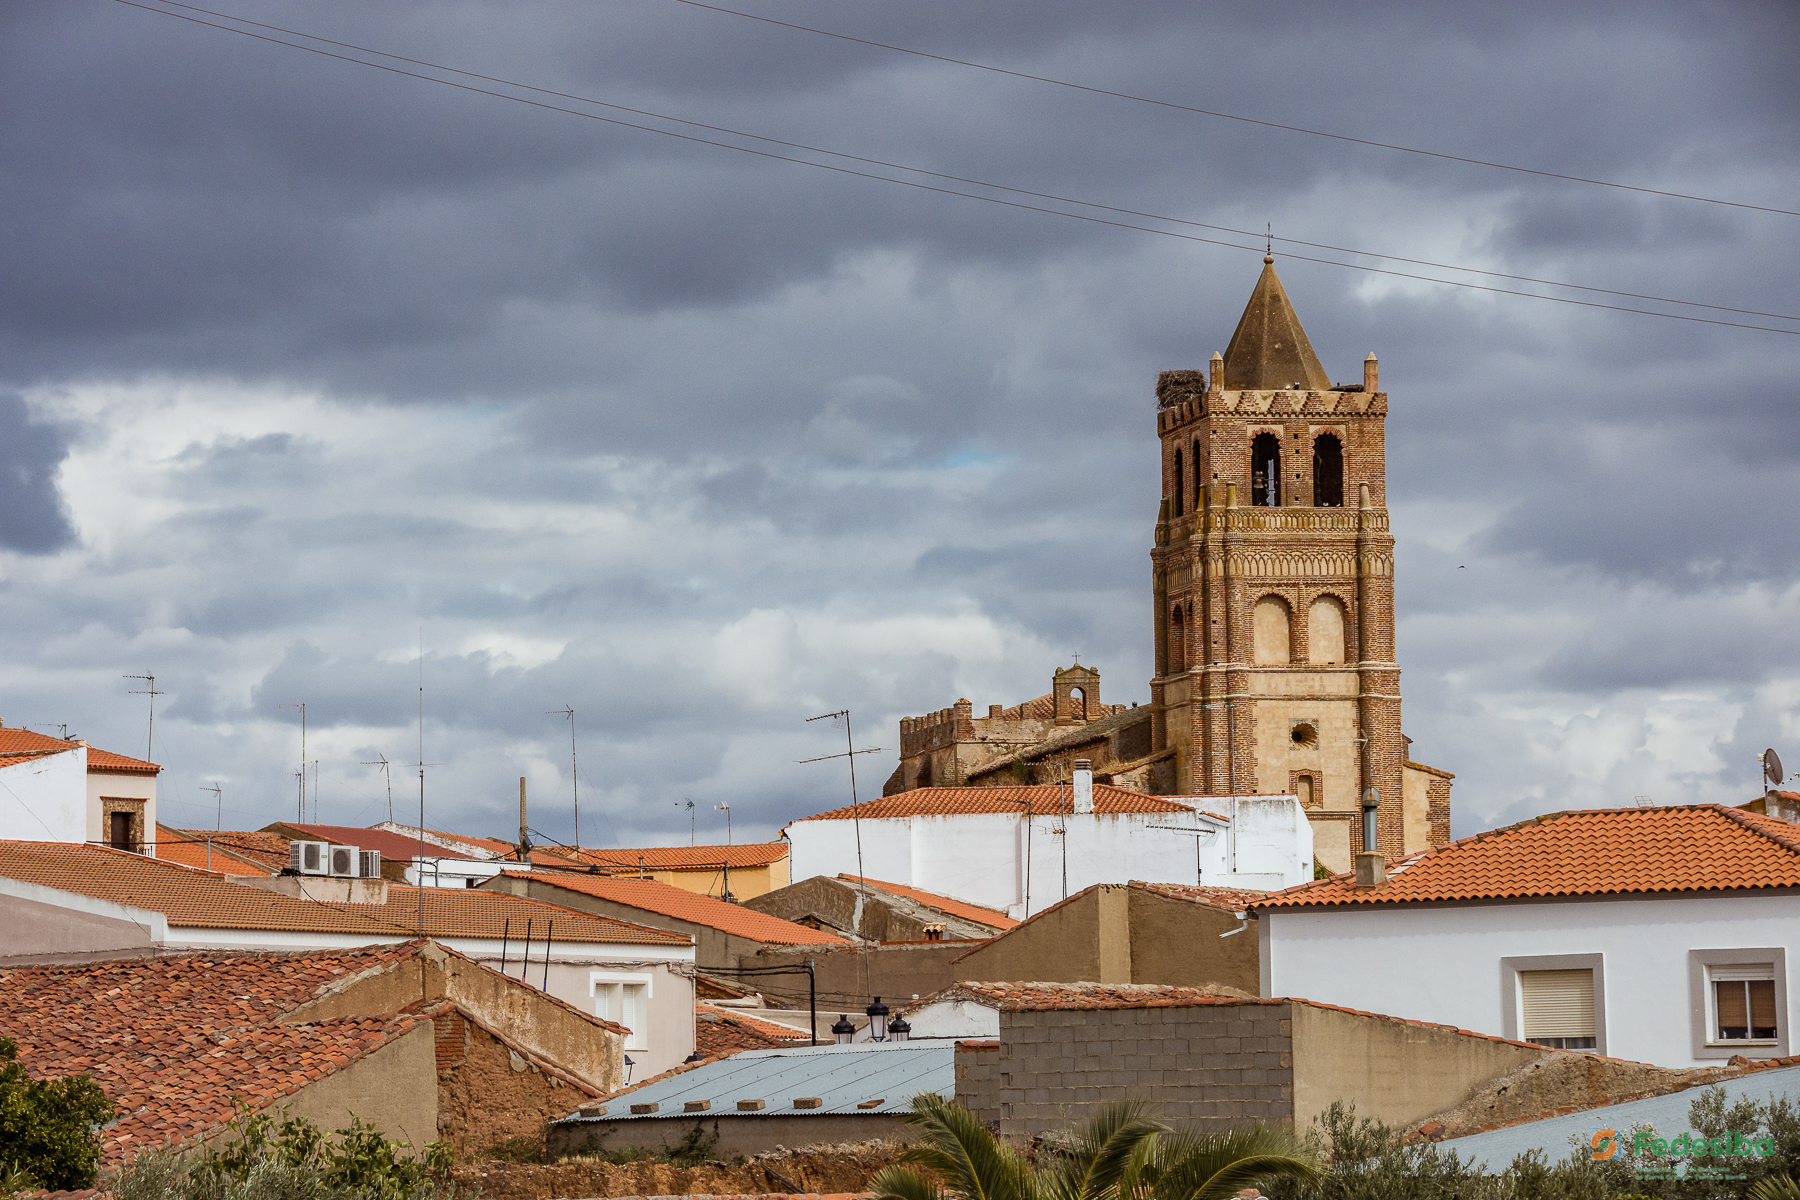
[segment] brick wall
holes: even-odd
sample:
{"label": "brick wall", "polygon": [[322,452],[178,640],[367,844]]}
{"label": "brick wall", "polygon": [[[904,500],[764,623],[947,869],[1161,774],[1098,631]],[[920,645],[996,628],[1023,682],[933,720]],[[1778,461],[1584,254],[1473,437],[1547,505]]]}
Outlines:
{"label": "brick wall", "polygon": [[[1294,1104],[1292,1026],[1288,1002],[1247,1002],[1243,1004],[1001,1013],[1000,1050],[957,1049],[958,1100],[1009,1139],[1026,1139],[1089,1115],[1099,1103],[1130,1097],[1156,1103],[1165,1119],[1205,1127],[1234,1127],[1258,1120],[1291,1125]],[[987,1053],[996,1055],[992,1069],[984,1066]]]}

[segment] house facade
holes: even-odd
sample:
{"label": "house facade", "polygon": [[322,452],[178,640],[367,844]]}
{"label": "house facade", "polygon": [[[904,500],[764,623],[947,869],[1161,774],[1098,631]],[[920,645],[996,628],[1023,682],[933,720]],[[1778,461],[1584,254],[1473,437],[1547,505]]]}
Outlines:
{"label": "house facade", "polygon": [[157,780],[162,768],[157,764],[96,748],[79,739],[55,738],[26,729],[0,728],[0,827],[0,837],[108,845],[141,853],[154,844],[157,821]]}
{"label": "house facade", "polygon": [[1732,1058],[1771,1059],[1792,1054],[1789,951],[1800,947],[1800,826],[1717,804],[1554,813],[1399,860],[1370,887],[1345,874],[1257,902],[1262,995],[1291,995],[1563,1049],[1582,1050],[1669,1067],[1716,1064]]}
{"label": "house facade", "polygon": [[797,820],[782,831],[791,844],[794,871],[803,879],[816,875],[861,874],[948,896],[1023,919],[1097,883],[1122,883],[1131,879],[1269,890],[1287,887],[1313,877],[1312,827],[1294,796],[1156,797],[1092,781],[1092,772],[1078,768],[1068,786],[922,788]]}

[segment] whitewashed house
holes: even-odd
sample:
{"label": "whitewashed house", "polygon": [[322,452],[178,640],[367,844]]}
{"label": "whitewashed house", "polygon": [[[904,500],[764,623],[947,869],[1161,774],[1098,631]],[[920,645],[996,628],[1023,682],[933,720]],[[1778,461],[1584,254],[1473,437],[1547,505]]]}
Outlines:
{"label": "whitewashed house", "polygon": [[24,729],[0,727],[0,838],[102,844],[143,853],[154,841],[157,817],[157,779],[162,768],[156,764],[88,746],[85,741],[57,738]]}
{"label": "whitewashed house", "polygon": [[892,881],[1001,911],[1023,919],[1094,884],[1135,880],[1267,890],[1284,888],[1313,878],[1312,828],[1295,796],[1151,796],[1092,781],[1092,771],[1078,766],[1069,785],[918,788],[797,820],[784,829],[795,879],[844,874]]}
{"label": "whitewashed house", "polygon": [[1800,948],[1800,824],[1715,804],[1554,813],[1390,862],[1384,872],[1350,873],[1286,891],[1257,903],[1262,995],[1297,997],[1535,1043],[1675,1067],[1715,1063],[1735,1055],[1764,1060],[1792,1054],[1788,950]]}

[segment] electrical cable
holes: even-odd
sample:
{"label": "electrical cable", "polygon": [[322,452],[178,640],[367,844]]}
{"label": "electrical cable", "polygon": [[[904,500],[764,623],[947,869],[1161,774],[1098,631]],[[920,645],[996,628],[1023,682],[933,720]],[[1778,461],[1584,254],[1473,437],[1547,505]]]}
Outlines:
{"label": "electrical cable", "polygon": [[[444,86],[672,138],[920,190],[1192,242],[1254,252],[1258,247],[1045,207],[856,170],[645,125],[426,75],[208,21],[136,0],[114,0],[123,5],[208,27]],[[584,103],[810,152],[977,186],[1120,214],[1255,238],[1256,233],[980,181],[735,130],[519,83],[181,4],[192,11],[387,58]],[[1597,309],[1796,336],[1800,331],[1553,296],[1291,253],[1285,256],[1301,261],[1455,287]],[[1543,285],[1798,322],[1800,317],[1506,274],[1285,238],[1274,239],[1297,245]]]}
{"label": "electrical cable", "polygon": [[688,6],[940,62],[967,67],[1022,79],[1189,113],[1454,162],[1615,189],[1783,215],[1800,216],[1797,211],[1602,180],[1468,157],[1296,126],[1136,95],[941,55],[788,22],[694,0],[674,0]]}

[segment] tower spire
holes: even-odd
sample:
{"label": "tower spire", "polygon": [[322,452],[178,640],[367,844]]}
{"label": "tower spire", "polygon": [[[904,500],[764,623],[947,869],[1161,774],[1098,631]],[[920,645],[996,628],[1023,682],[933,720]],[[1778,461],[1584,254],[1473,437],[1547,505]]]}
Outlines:
{"label": "tower spire", "polygon": [[1224,390],[1282,390],[1296,383],[1308,390],[1329,390],[1330,381],[1310,343],[1273,266],[1272,254],[1264,255],[1264,268],[1224,355]]}

